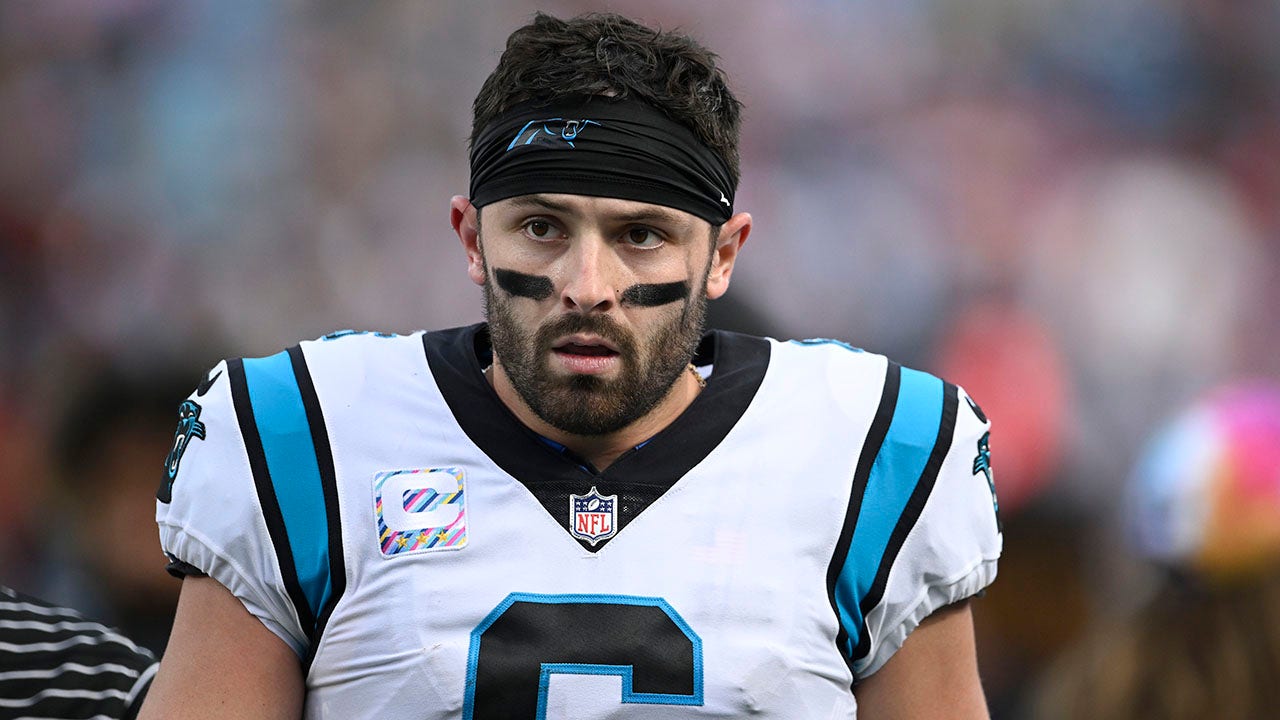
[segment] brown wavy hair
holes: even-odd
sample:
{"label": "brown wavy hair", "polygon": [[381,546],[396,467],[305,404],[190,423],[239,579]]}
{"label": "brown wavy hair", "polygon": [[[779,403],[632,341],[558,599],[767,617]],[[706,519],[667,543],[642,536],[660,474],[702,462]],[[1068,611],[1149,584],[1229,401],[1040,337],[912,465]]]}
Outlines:
{"label": "brown wavy hair", "polygon": [[565,20],[538,12],[530,23],[512,32],[497,66],[484,83],[473,105],[472,141],[490,122],[511,106],[527,100],[549,100],[560,95],[587,94],[639,98],[664,112],[673,120],[689,128],[728,164],[736,188],[739,175],[738,144],[742,106],[729,88],[716,55],[685,34],[650,28],[615,13],[592,13]]}

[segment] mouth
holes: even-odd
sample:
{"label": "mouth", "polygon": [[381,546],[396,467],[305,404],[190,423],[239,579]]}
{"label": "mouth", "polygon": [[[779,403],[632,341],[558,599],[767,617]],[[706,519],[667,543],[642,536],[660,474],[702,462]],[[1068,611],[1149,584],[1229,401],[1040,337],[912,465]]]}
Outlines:
{"label": "mouth", "polygon": [[607,371],[615,365],[621,353],[608,341],[597,337],[571,336],[561,340],[552,346],[552,353],[568,371],[578,374],[599,374]]}
{"label": "mouth", "polygon": [[595,345],[572,343],[553,348],[553,352],[564,354],[598,357],[604,357],[616,355],[619,353],[601,345]]}
{"label": "mouth", "polygon": [[618,355],[620,351],[611,343],[601,337],[581,335],[576,335],[562,338],[552,346],[553,352],[568,354],[600,357]]}

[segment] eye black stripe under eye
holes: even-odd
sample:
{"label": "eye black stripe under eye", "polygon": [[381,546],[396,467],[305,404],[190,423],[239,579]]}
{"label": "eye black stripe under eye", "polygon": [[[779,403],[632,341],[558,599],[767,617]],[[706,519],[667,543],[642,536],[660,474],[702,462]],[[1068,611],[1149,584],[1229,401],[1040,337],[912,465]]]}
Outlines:
{"label": "eye black stripe under eye", "polygon": [[688,296],[690,285],[688,281],[674,281],[676,282],[653,284],[637,284],[629,287],[622,293],[621,303],[641,307],[655,307],[682,300]]}
{"label": "eye black stripe under eye", "polygon": [[551,279],[547,277],[526,274],[510,270],[495,268],[494,275],[498,286],[511,295],[540,301],[550,297],[554,291],[554,285]]}

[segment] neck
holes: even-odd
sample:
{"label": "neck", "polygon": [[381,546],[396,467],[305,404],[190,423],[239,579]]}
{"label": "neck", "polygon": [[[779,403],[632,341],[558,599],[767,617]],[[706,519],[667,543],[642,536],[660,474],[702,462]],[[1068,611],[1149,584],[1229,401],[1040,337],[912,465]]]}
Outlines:
{"label": "neck", "polygon": [[494,364],[484,372],[499,398],[516,416],[519,420],[535,432],[568,448],[602,472],[624,453],[657,434],[677,418],[693,401],[701,391],[702,384],[694,372],[683,372],[663,399],[646,414],[619,430],[609,434],[587,436],[568,433],[545,422],[526,404],[495,357]]}

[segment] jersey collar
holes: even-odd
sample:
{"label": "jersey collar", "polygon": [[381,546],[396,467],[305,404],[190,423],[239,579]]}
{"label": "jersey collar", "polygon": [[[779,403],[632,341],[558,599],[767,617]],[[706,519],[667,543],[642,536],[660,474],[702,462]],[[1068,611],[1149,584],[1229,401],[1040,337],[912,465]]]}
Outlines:
{"label": "jersey collar", "polygon": [[504,405],[481,371],[491,356],[487,326],[480,324],[425,334],[423,339],[427,362],[444,398],[459,426],[490,459],[541,498],[538,485],[586,489],[594,485],[648,487],[656,499],[717,447],[742,416],[761,385],[769,364],[770,344],[762,338],[722,331],[710,331],[701,340],[694,361],[696,365],[714,364],[707,385],[679,417],[645,443],[626,452],[602,472],[548,445]]}

